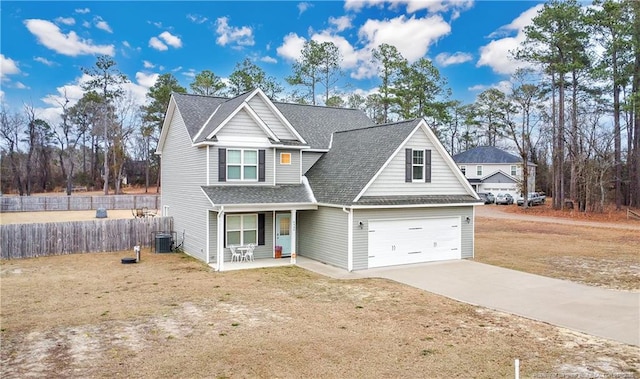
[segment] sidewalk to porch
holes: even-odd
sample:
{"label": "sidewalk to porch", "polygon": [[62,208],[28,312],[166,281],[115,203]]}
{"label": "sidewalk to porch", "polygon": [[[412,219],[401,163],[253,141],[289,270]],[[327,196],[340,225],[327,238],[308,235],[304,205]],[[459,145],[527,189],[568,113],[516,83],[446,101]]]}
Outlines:
{"label": "sidewalk to porch", "polygon": [[[296,265],[307,270],[312,271],[327,276],[335,278],[360,278],[364,276],[355,273],[308,258],[299,256],[296,259]],[[247,269],[281,267],[294,265],[289,257],[277,259],[271,258],[254,259],[254,261],[226,262],[224,264],[224,271],[229,271]],[[217,264],[212,263],[208,265],[215,269]]]}

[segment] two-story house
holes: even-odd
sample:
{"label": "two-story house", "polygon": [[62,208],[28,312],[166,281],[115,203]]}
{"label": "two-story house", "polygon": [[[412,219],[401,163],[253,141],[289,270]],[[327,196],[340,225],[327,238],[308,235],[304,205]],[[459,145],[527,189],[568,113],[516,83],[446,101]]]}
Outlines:
{"label": "two-story house", "polygon": [[185,252],[221,270],[231,258],[230,245],[256,244],[254,258],[274,258],[275,246],[281,247],[283,256],[297,254],[351,271],[389,265],[474,257],[474,205],[479,203],[478,197],[423,119],[419,119],[377,126],[360,110],[273,102],[259,89],[231,99],[173,93],[167,110],[157,150],[161,157],[162,193],[162,215],[173,216],[176,235],[184,235],[183,248]]}
{"label": "two-story house", "polygon": [[[499,193],[509,193],[515,198],[519,197],[522,191],[523,169],[523,160],[519,157],[496,147],[490,146],[480,146],[460,153],[453,156],[454,160],[463,174],[478,193],[485,192],[491,192],[495,195]],[[530,192],[534,191],[535,187],[536,165],[528,161],[528,187]]]}

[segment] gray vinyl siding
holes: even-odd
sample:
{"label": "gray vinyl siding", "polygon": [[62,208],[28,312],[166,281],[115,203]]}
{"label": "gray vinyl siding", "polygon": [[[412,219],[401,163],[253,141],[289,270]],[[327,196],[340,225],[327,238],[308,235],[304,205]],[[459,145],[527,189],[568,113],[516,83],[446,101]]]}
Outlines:
{"label": "gray vinyl siding", "polygon": [[268,126],[275,135],[280,139],[293,140],[298,140],[291,132],[273,112],[267,105],[260,96],[254,96],[249,102],[250,106]]}
{"label": "gray vinyl siding", "polygon": [[246,110],[242,109],[215,135],[220,140],[224,140],[225,137],[229,137],[236,138],[240,137],[259,138],[263,138],[265,143],[268,143],[268,137],[265,132],[247,112]]}
{"label": "gray vinyl siding", "polygon": [[208,210],[212,207],[200,187],[206,184],[206,148],[193,148],[180,112],[176,109],[169,128],[162,155],[161,170],[162,185],[161,198],[162,206],[169,206],[168,215],[174,218],[174,230],[180,243],[184,230],[184,243],[183,248],[186,253],[201,260],[206,260],[206,225]]}
{"label": "gray vinyl siding", "polygon": [[[217,263],[217,257],[218,237],[217,232],[218,234],[218,223],[217,225],[218,217],[218,212],[210,212],[210,219],[209,229],[210,237],[209,241],[210,253],[210,263]],[[229,249],[224,249],[227,250]]]}
{"label": "gray vinyl siding", "polygon": [[335,208],[320,206],[314,211],[300,211],[298,214],[298,254],[302,256],[338,267],[347,269],[348,215],[339,208]]}
{"label": "gray vinyl siding", "polygon": [[[301,181],[301,154],[300,150],[277,149],[275,154],[276,176],[276,184],[299,184]],[[282,165],[280,162],[280,153],[291,153],[291,164],[287,165]]]}
{"label": "gray vinyl siding", "polygon": [[[381,173],[367,190],[363,196],[383,196],[406,195],[454,195],[467,194],[466,190],[434,145],[423,131],[419,129],[384,169]],[[432,151],[432,179],[430,183],[405,183],[405,148],[418,149],[428,149]]]}
{"label": "gray vinyl siding", "polygon": [[[409,208],[396,209],[376,209],[364,210],[358,209],[354,210],[353,224],[353,264],[354,270],[368,269],[368,220],[400,219],[407,218],[428,218],[451,217],[461,217],[461,254],[462,258],[473,258],[474,254],[474,233],[473,206],[462,206],[460,207],[425,208],[407,209]],[[467,225],[465,220],[467,216],[473,221]],[[363,229],[359,228],[359,222],[363,222]]]}
{"label": "gray vinyl siding", "polygon": [[[209,185],[274,185],[274,148],[264,148],[265,152],[265,182],[251,181],[243,182],[245,181],[234,181],[218,182],[218,151],[219,147],[215,146],[216,147],[209,147],[209,159],[210,163],[209,166],[210,174]],[[234,147],[230,149],[238,149],[238,147]],[[220,146],[221,148],[225,148],[224,146]],[[254,150],[258,148],[250,148]]]}
{"label": "gray vinyl siding", "polygon": [[303,175],[322,157],[324,153],[318,152],[302,152],[302,171]]}
{"label": "gray vinyl siding", "polygon": [[[273,212],[264,212],[265,216],[265,245],[256,246],[254,253],[254,259],[269,258],[273,258],[274,254],[274,247],[273,239],[274,235],[273,220]],[[211,252],[211,261],[216,263],[217,251],[217,245],[213,245]],[[228,248],[224,247],[224,261],[228,263],[231,259],[231,253]],[[246,213],[226,213],[225,217],[231,214],[256,214],[251,212]],[[216,217],[213,221],[214,224],[218,222]]]}

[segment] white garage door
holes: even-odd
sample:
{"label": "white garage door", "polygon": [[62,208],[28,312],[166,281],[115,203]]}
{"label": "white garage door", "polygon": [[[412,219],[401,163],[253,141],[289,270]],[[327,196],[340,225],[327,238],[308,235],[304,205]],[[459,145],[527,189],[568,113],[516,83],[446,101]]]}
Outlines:
{"label": "white garage door", "polygon": [[369,221],[368,239],[369,253],[368,262],[370,268],[442,260],[461,259],[461,226],[460,217],[451,217],[449,218],[433,218],[386,220]]}

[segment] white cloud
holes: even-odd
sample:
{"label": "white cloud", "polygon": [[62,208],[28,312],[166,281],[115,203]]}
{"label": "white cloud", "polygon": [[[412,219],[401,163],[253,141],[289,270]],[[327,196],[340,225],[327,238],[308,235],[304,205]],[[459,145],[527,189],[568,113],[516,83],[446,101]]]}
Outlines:
{"label": "white cloud", "polygon": [[300,15],[305,12],[314,5],[308,2],[301,2],[297,4],[297,7]]}
{"label": "white cloud", "polygon": [[148,89],[149,88],[153,86],[156,82],[159,76],[159,74],[155,73],[148,74],[141,72],[137,72],[136,75],[136,80],[139,85]]}
{"label": "white cloud", "polygon": [[84,21],[82,24],[82,26],[86,28],[90,28],[91,27],[91,23],[88,21]]}
{"label": "white cloud", "polygon": [[155,66],[154,64],[146,60],[144,60],[143,63],[144,68],[151,69],[149,68],[154,68]]}
{"label": "white cloud", "polygon": [[286,35],[283,40],[283,44],[276,49],[277,54],[287,60],[291,61],[295,61],[299,59],[306,39],[297,35],[297,34],[292,32]]}
{"label": "white cloud", "polygon": [[20,73],[20,70],[18,66],[17,62],[10,58],[4,56],[4,54],[0,54],[0,78],[5,79],[6,76]]}
{"label": "white cloud", "polygon": [[260,58],[260,61],[267,63],[274,64],[278,63],[277,59],[274,58],[269,56],[264,56]]}
{"label": "white cloud", "polygon": [[422,18],[411,17],[407,18],[403,15],[389,20],[369,20],[359,29],[359,34],[362,39],[368,41],[370,48],[375,48],[384,43],[395,46],[402,55],[410,62],[412,62],[422,57],[427,53],[429,46],[440,38],[450,33],[451,29],[450,25],[443,20],[439,15]]}
{"label": "white cloud", "polygon": [[131,48],[131,46],[129,42],[127,41],[123,41],[122,43],[125,47],[130,48]]}
{"label": "white cloud", "polygon": [[149,46],[159,51],[164,51],[168,50],[168,49],[167,45],[166,45],[156,37],[154,36],[155,37],[151,37],[149,41]]}
{"label": "white cloud", "polygon": [[58,23],[59,23],[71,26],[75,24],[75,19],[72,17],[62,18],[64,17],[59,17],[54,20]]}
{"label": "white cloud", "polygon": [[342,57],[342,66],[345,68],[351,68],[356,67],[361,59],[366,59],[367,52],[366,50],[360,51],[356,51],[349,41],[344,38],[344,37],[330,33],[325,31],[325,32],[313,35],[312,39],[318,43],[331,42],[337,47]]}
{"label": "white cloud", "polygon": [[339,18],[330,17],[328,23],[333,26],[337,32],[339,32],[343,31],[352,27],[352,21],[351,17],[347,16],[337,17]]}
{"label": "white cloud", "polygon": [[207,21],[208,19],[207,17],[197,14],[187,14],[187,19],[194,23],[199,24],[201,24]]}
{"label": "white cloud", "polygon": [[55,64],[55,62],[50,61],[47,59],[43,57],[36,57],[35,56],[34,61],[39,62],[48,66],[54,66]]}
{"label": "white cloud", "polygon": [[425,10],[430,13],[440,13],[450,11],[455,14],[461,10],[468,9],[472,7],[474,0],[346,0],[344,7],[346,10],[359,11],[366,7],[375,7],[382,8],[387,2],[390,9],[397,9],[402,6],[406,6],[406,11],[409,13],[414,13],[423,10]]}
{"label": "white cloud", "polygon": [[170,32],[164,31],[166,32],[162,32],[159,36],[165,43],[175,48],[179,48],[182,46],[182,42],[180,38],[171,34]]}
{"label": "white cloud", "polygon": [[224,46],[228,44],[234,43],[240,46],[252,46],[255,44],[253,35],[253,31],[249,26],[237,27],[232,27],[228,25],[228,17],[219,17],[216,22],[216,33],[218,37],[215,42],[219,45]]}
{"label": "white cloud", "polygon": [[183,69],[183,67],[181,66],[177,66],[179,67],[176,67],[170,70],[173,72],[177,72]]}
{"label": "white cloud", "polygon": [[167,45],[171,46],[175,48],[179,48],[182,46],[182,42],[180,38],[171,34],[171,33],[165,31],[156,37],[151,37],[149,41],[149,46],[157,50],[161,51],[165,51],[169,48]]}
{"label": "white cloud", "polygon": [[490,67],[496,73],[509,75],[515,73],[517,69],[529,66],[527,63],[517,61],[511,57],[511,53],[516,50],[525,39],[524,28],[531,24],[532,20],[537,14],[538,10],[544,5],[536,5],[521,14],[508,25],[503,26],[491,34],[492,37],[507,35],[515,33],[515,36],[507,36],[503,38],[493,40],[487,44],[480,47],[480,57],[476,65],[477,67],[486,66]]}
{"label": "white cloud", "polygon": [[189,70],[182,73],[182,75],[192,79],[195,78],[196,74],[196,73],[195,69],[189,69]]}
{"label": "white cloud", "polygon": [[109,33],[114,33],[109,25],[109,24],[100,17],[96,17],[94,20],[95,26],[99,29],[103,30]]}
{"label": "white cloud", "polygon": [[356,11],[360,11],[362,9],[366,7],[380,7],[384,6],[385,0],[346,0],[344,6],[346,10]]}
{"label": "white cloud", "polygon": [[98,54],[114,56],[114,45],[95,45],[89,40],[81,39],[73,30],[67,34],[62,33],[58,26],[46,20],[34,19],[27,19],[24,23],[28,30],[37,37],[39,42],[46,47],[61,54],[71,56]]}
{"label": "white cloud", "polygon": [[457,52],[453,54],[445,53],[441,53],[437,55],[435,59],[436,63],[443,67],[446,67],[451,65],[464,63],[472,60],[473,58],[472,54],[460,52]]}
{"label": "white cloud", "polygon": [[79,14],[85,14],[90,13],[90,9],[88,8],[82,8],[78,9],[75,9],[75,12]]}
{"label": "white cloud", "polygon": [[31,88],[27,86],[21,82],[17,81],[19,82],[15,82],[15,88],[20,89],[29,89]]}

